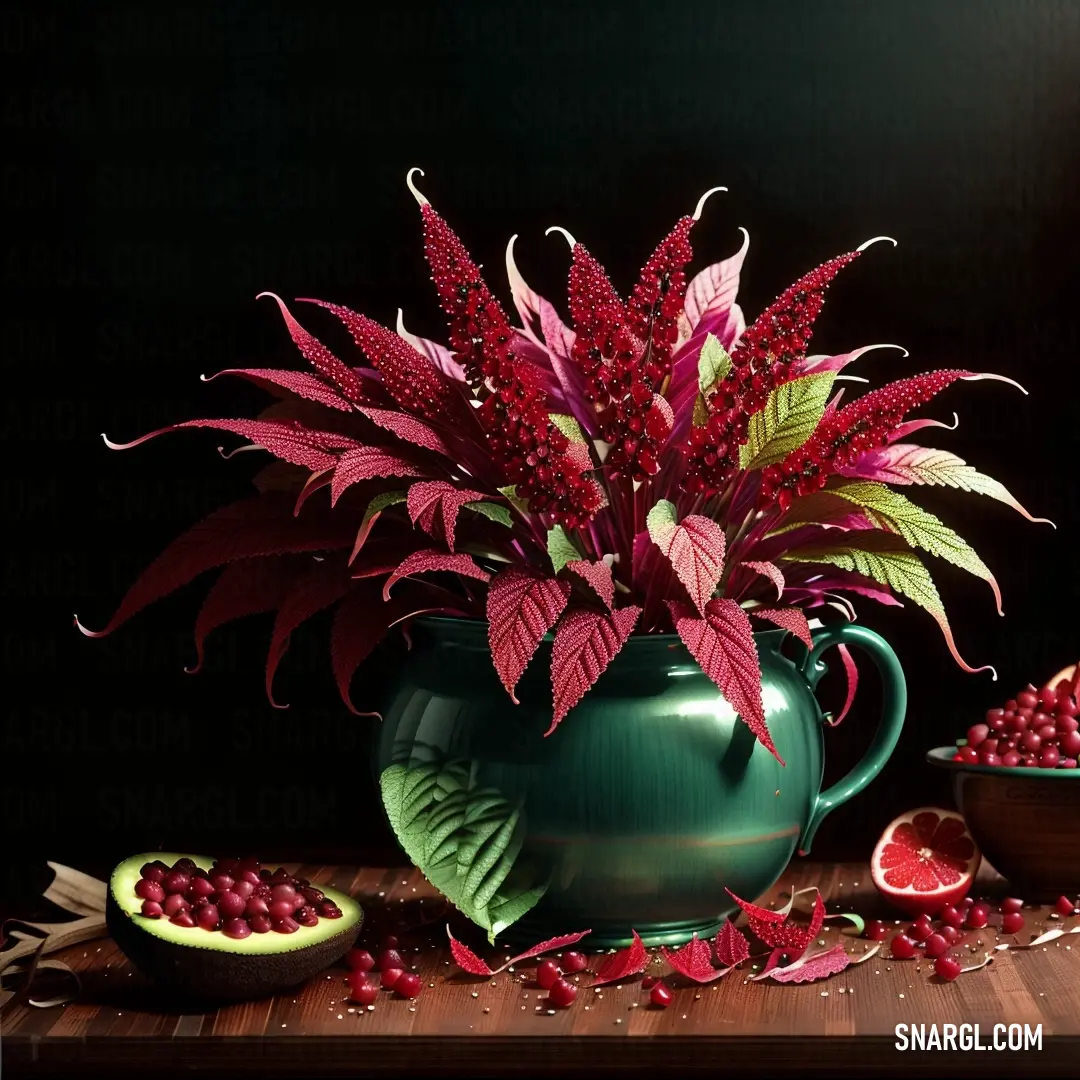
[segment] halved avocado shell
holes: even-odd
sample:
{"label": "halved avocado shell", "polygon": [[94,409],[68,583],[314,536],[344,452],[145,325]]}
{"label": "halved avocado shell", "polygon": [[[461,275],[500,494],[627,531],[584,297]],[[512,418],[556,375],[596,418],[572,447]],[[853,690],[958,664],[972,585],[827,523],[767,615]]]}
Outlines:
{"label": "halved avocado shell", "polygon": [[[153,852],[133,856],[116,866],[110,878],[106,904],[106,920],[111,937],[135,967],[155,984],[181,995],[216,1000],[232,1000],[268,996],[310,979],[340,959],[356,940],[364,917],[360,905],[342,892],[320,885],[320,890],[342,910],[339,919],[321,919],[316,927],[301,927],[293,934],[265,933],[234,940],[220,932],[176,926],[166,918],[148,918],[141,915],[142,900],[133,893],[143,865],[158,859],[170,865],[183,856],[172,853]],[[204,856],[189,856],[199,868],[209,869],[214,860]]]}

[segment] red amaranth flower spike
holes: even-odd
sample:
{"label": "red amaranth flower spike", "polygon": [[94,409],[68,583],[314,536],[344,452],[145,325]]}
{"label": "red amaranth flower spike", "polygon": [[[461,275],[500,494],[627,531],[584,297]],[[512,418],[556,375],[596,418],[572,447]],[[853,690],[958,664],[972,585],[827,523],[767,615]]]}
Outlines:
{"label": "red amaranth flower spike", "polygon": [[271,291],[258,294],[256,300],[266,296],[272,298],[278,305],[293,340],[304,356],[321,375],[337,387],[348,401],[355,405],[368,400],[360,380],[356,373],[339,359],[324,345],[299,324],[289,311],[283,300]]}
{"label": "red amaranth flower spike", "polygon": [[995,379],[1017,385],[1010,379],[961,369],[943,369],[895,381],[870,392],[853,401],[822,421],[813,434],[803,445],[789,454],[782,463],[768,466],[763,470],[759,503],[763,508],[774,503],[785,510],[796,495],[803,496],[821,490],[831,474],[851,463],[865,451],[886,445],[890,434],[904,419],[910,411],[924,404],[958,380]]}
{"label": "red amaranth flower spike", "polygon": [[420,205],[424,225],[425,251],[442,308],[448,317],[451,346],[469,381],[482,400],[477,414],[487,435],[488,448],[509,483],[534,512],[549,512],[556,521],[573,526],[585,526],[603,504],[603,491],[588,474],[591,464],[572,455],[568,438],[550,421],[539,373],[513,353],[515,333],[500,305],[494,298],[459,238],[412,183],[410,170],[409,184]]}
{"label": "red amaranth flower spike", "polygon": [[732,367],[728,375],[715,386],[708,399],[709,417],[704,425],[692,428],[686,448],[686,468],[681,486],[688,492],[710,494],[719,491],[738,467],[738,448],[747,441],[747,417],[763,408],[771,390],[795,376],[793,365],[804,358],[814,323],[823,306],[827,287],[838,273],[875,241],[868,241],[857,249],[821,264],[786,289],[748,328],[731,354]]}
{"label": "red amaranth flower spike", "polygon": [[460,418],[463,413],[461,398],[451,382],[423,355],[400,336],[371,319],[343,306],[319,300],[305,300],[331,311],[344,325],[358,347],[382,376],[382,383],[390,397],[402,408],[426,419],[446,418],[446,414]]}
{"label": "red amaranth flower spike", "polygon": [[512,701],[519,704],[514,692],[516,685],[543,637],[557,621],[568,601],[571,589],[569,583],[550,577],[543,577],[516,566],[500,571],[492,581],[488,589],[487,608],[489,640],[494,666]]}

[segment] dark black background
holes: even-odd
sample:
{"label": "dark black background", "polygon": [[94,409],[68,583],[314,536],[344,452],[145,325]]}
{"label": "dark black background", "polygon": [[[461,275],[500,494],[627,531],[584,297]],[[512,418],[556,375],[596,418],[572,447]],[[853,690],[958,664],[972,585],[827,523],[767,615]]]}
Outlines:
{"label": "dark black background", "polygon": [[[198,851],[250,847],[277,857],[387,859],[396,852],[380,818],[364,756],[371,726],[341,708],[330,680],[324,622],[297,636],[277,682],[288,712],[265,704],[260,663],[270,624],[255,619],[217,634],[204,675],[189,678],[190,627],[205,583],[183,591],[102,642],[80,637],[70,616],[101,626],[138,571],[181,529],[246,491],[256,455],[220,460],[212,433],[177,434],[123,454],[106,450],[98,433],[122,440],[189,416],[248,415],[264,398],[245,384],[197,379],[222,368],[297,363],[278,316],[259,290],[339,300],[388,323],[402,306],[410,329],[436,337],[441,329],[421,250],[419,216],[403,182],[410,165],[426,169],[424,188],[501,286],[505,238],[519,232],[518,260],[531,284],[562,302],[567,250],[542,228],[565,224],[605,262],[624,289],[653,245],[708,186],[726,184],[694,236],[699,266],[735,251],[740,224],[752,233],[741,298],[751,317],[800,272],[881,232],[900,242],[875,248],[833,286],[814,350],[837,352],[875,341],[901,342],[912,354],[871,353],[857,370],[876,382],[944,365],[1000,372],[1023,382],[1030,398],[995,383],[964,384],[935,402],[929,415],[961,414],[960,430],[927,434],[1005,483],[1032,511],[1055,519],[1057,533],[979,496],[918,492],[979,550],[1003,584],[1007,619],[998,619],[985,585],[938,562],[933,568],[967,659],[998,666],[1001,682],[959,672],[926,614],[863,607],[862,619],[893,642],[911,680],[908,728],[883,777],[821,829],[816,855],[865,857],[884,824],[900,810],[950,796],[922,756],[1029,679],[1039,681],[1077,657],[1077,284],[1080,279],[1080,4],[1042,0],[919,2],[395,3],[352,10],[315,4],[6,6],[1,19],[4,207],[3,432],[5,730],[1,820],[14,861],[3,890],[10,897],[21,867],[50,857],[98,867],[155,845]],[[876,702],[869,677],[865,700],[841,729],[828,733],[831,775],[850,765],[868,740]],[[366,689],[374,694],[391,658],[368,667]]]}

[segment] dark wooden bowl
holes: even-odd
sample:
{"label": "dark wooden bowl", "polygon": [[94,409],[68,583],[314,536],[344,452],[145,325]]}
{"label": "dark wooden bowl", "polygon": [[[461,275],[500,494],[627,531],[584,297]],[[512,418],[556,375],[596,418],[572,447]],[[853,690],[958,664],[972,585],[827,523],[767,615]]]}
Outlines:
{"label": "dark wooden bowl", "polygon": [[927,753],[929,763],[952,771],[954,797],[972,836],[988,862],[1027,900],[1052,900],[1064,893],[1075,901],[1080,888],[1080,769],[1042,769],[972,765],[952,761],[956,747],[940,747]]}

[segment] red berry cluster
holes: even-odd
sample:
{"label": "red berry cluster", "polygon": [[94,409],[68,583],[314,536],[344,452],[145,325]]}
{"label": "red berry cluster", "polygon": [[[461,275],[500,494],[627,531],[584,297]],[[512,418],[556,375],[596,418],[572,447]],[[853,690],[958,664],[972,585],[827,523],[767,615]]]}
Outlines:
{"label": "red berry cluster", "polygon": [[144,865],[133,891],[142,901],[141,915],[150,918],[167,918],[175,925],[219,932],[236,939],[243,939],[254,933],[293,933],[304,927],[316,927],[321,919],[336,919],[342,916],[340,908],[307,880],[294,877],[281,868],[271,871],[252,859],[225,859],[216,861],[209,870],[200,869],[190,858],[180,858],[171,866],[158,859]]}
{"label": "red berry cluster", "polygon": [[1076,717],[1080,710],[1070,687],[1036,689],[1030,684],[1001,707],[989,710],[984,723],[974,725],[968,730],[966,741],[959,741],[953,761],[991,766],[1074,769],[1080,756],[1080,722]]}
{"label": "red berry cluster", "polygon": [[414,999],[422,992],[422,978],[414,972],[405,972],[405,963],[398,949],[398,939],[392,935],[385,937],[377,959],[368,951],[359,947],[351,949],[345,956],[350,972],[346,980],[350,988],[350,998],[363,1006],[373,1006],[378,997],[379,989],[392,990],[405,999]]}
{"label": "red berry cluster", "polygon": [[682,485],[689,493],[712,494],[719,490],[738,466],[738,448],[747,441],[747,417],[763,408],[771,391],[791,378],[793,364],[804,356],[816,320],[824,303],[827,287],[839,271],[858,257],[859,252],[850,252],[826,262],[789,287],[755,320],[731,355],[732,367],[726,378],[715,387],[708,399],[709,418],[704,425],[692,428],[686,450],[687,466]]}
{"label": "red berry cluster", "polygon": [[585,526],[603,503],[602,489],[589,477],[581,456],[567,453],[571,443],[549,420],[545,394],[531,368],[516,357],[512,349],[513,330],[503,310],[489,290],[459,238],[429,204],[422,205],[426,253],[443,310],[449,316],[450,344],[471,385],[485,396],[479,413],[491,451],[509,483],[517,486],[517,492],[536,512],[547,512],[564,525]]}
{"label": "red berry cluster", "polygon": [[[927,914],[922,914],[912,924],[892,937],[889,948],[893,959],[904,960],[923,956],[934,961],[934,973],[946,981],[952,981],[964,970],[958,955],[950,950],[957,948],[972,931],[984,930],[993,922],[1003,935],[1017,935],[1024,928],[1023,900],[1013,897],[1002,899],[995,916],[991,902],[968,897],[954,905],[946,906],[940,913],[936,922]],[[889,929],[884,923],[875,920],[867,924],[865,935],[873,941],[883,941],[889,936]],[[1055,910],[1060,914],[1073,914],[1072,903],[1063,897]],[[1062,902],[1070,906],[1067,912],[1061,909]]]}
{"label": "red berry cluster", "polygon": [[972,373],[965,370],[943,369],[890,383],[866,394],[822,420],[811,438],[780,463],[767,466],[762,473],[760,504],[763,509],[774,503],[786,511],[795,496],[804,496],[823,489],[829,475],[853,463],[863,452],[885,445],[893,431],[911,410],[925,403],[957,380]]}
{"label": "red berry cluster", "polygon": [[688,236],[695,220],[685,216],[659,245],[645,265],[629,302],[624,306],[599,262],[580,244],[574,243],[569,280],[569,302],[576,335],[571,353],[585,375],[585,395],[598,412],[601,434],[612,448],[605,463],[614,476],[626,471],[634,480],[643,480],[659,471],[659,455],[674,425],[670,407],[658,393],[671,370],[671,358],[678,334],[677,321],[683,305],[686,286],[684,268],[693,255]]}

